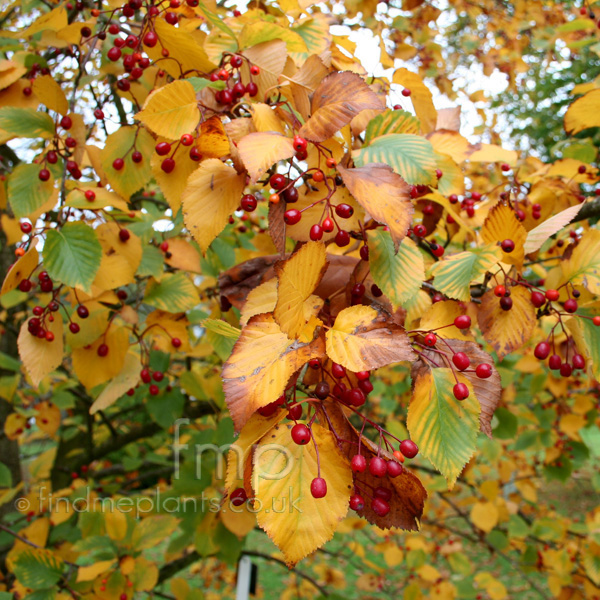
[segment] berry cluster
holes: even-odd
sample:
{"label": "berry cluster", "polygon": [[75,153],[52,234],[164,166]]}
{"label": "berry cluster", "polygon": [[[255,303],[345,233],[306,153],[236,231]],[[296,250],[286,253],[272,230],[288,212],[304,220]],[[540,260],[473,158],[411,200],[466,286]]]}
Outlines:
{"label": "berry cluster", "polygon": [[[210,80],[213,82],[222,81],[226,83],[226,88],[219,90],[215,93],[215,98],[218,103],[222,105],[231,105],[235,102],[240,100],[246,94],[250,97],[255,97],[258,92],[258,87],[251,77],[260,75],[260,68],[255,65],[251,65],[247,58],[243,56],[235,54],[231,55],[225,54],[223,58],[219,69],[210,74]],[[250,79],[246,84],[242,80],[242,67],[246,61],[250,75]]]}

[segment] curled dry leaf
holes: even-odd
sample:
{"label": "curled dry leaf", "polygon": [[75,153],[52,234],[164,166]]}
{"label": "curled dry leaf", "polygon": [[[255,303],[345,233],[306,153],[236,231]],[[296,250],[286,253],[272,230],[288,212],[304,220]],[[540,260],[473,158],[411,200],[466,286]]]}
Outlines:
{"label": "curled dry leaf", "polygon": [[269,230],[269,234],[276,248],[281,254],[285,254],[286,236],[286,225],[283,217],[286,210],[286,205],[283,201],[278,203],[269,203],[268,218]]}
{"label": "curled dry leaf", "polygon": [[528,341],[532,334],[536,324],[536,312],[530,298],[530,292],[523,287],[519,286],[511,288],[512,308],[506,311],[501,308],[498,297],[496,297],[493,290],[488,291],[482,298],[478,311],[478,323],[486,341],[492,345],[500,359],[519,348]]}
{"label": "curled dry leaf", "polygon": [[374,219],[388,226],[396,248],[405,236],[410,224],[414,210],[410,197],[410,187],[401,176],[394,172],[390,166],[383,164],[369,164],[364,166],[350,169],[338,166],[338,171],[350,193]]}
{"label": "curled dry leaf", "polygon": [[[500,376],[494,365],[492,357],[480,348],[475,342],[458,339],[447,339],[441,347],[445,350],[449,345],[453,353],[464,352],[469,358],[473,368],[482,363],[488,363],[492,368],[492,375],[486,379],[479,378],[474,371],[468,371],[461,373],[470,383],[481,408],[479,419],[481,431],[491,438],[492,432],[490,424],[495,410],[501,398],[502,389]],[[415,380],[421,375],[432,369],[438,368],[428,358],[444,367],[448,365],[439,362],[440,357],[433,349],[425,349],[421,354],[421,358],[413,363],[411,374],[412,379]],[[440,334],[445,330],[440,330]]]}
{"label": "curled dry leaf", "polygon": [[355,372],[375,369],[395,362],[415,360],[416,356],[411,348],[409,339],[404,329],[393,323],[387,315],[370,307],[358,305],[344,309],[338,315],[333,326],[326,334],[327,354],[331,359],[348,369]]}
{"label": "curled dry leaf", "polygon": [[375,109],[384,110],[385,106],[381,99],[370,88],[358,74],[345,71],[333,73],[327,76],[321,83],[314,93],[311,104],[312,115],[299,131],[299,135],[310,141],[317,142],[325,141],[350,122],[361,111],[367,109]]}

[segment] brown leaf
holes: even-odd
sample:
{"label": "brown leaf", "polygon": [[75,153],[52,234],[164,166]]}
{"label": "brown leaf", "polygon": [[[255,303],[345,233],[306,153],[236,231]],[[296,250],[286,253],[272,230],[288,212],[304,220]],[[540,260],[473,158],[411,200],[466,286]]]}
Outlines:
{"label": "brown leaf", "polygon": [[282,76],[281,79],[288,81],[294,105],[296,109],[305,120],[309,119],[310,109],[310,101],[309,97],[328,73],[328,69],[323,63],[322,59],[316,55],[311,55],[297,72],[292,77]]}
{"label": "brown leaf", "polygon": [[[473,370],[461,373],[471,383],[475,395],[481,407],[480,418],[480,430],[490,437],[492,433],[490,424],[495,410],[501,398],[502,389],[500,376],[494,365],[492,357],[484,351],[474,342],[455,339],[446,339],[444,344],[439,344],[442,348],[449,345],[454,353],[463,352],[469,357],[473,368],[482,363],[488,363],[492,368],[492,375],[487,379],[480,379]],[[416,381],[417,377],[436,367],[427,360],[421,359],[412,364],[411,378]],[[436,362],[442,367],[448,367],[446,363],[440,363],[440,355],[433,350],[428,349],[421,352],[424,356]]]}
{"label": "brown leaf", "polygon": [[361,111],[367,109],[378,109],[382,110],[386,107],[381,100],[357,74],[346,71],[331,74],[324,79],[314,93],[311,106],[312,115],[300,130],[298,134],[312,142],[322,142],[329,138],[347,124]]}
{"label": "brown leaf", "polygon": [[237,265],[220,274],[218,281],[221,294],[225,296],[235,308],[241,309],[244,304],[249,293],[259,285],[275,276],[273,266],[281,257],[277,255],[272,255],[254,258]]}
{"label": "brown leaf", "polygon": [[[392,491],[392,497],[389,501],[390,511],[386,516],[380,517],[372,510],[367,497],[365,508],[357,513],[371,523],[383,529],[397,527],[406,530],[418,530],[427,493],[419,479],[405,468],[401,475],[395,478],[386,477],[380,478],[372,476],[367,469],[364,473],[353,473],[354,481],[361,495],[365,496],[374,489],[380,486],[386,487]],[[332,402],[323,406],[338,438],[346,441],[338,441],[343,453],[350,459],[357,453],[357,443],[361,438],[361,452],[367,460],[378,454],[387,460],[393,460],[392,454],[383,449],[379,450],[375,444],[363,435],[362,440],[359,433],[348,420],[339,404]]]}
{"label": "brown leaf", "polygon": [[519,348],[528,341],[532,334],[536,324],[536,313],[530,298],[530,292],[521,286],[511,287],[512,308],[506,312],[500,307],[499,300],[491,290],[484,294],[478,313],[478,323],[485,339],[496,351],[500,359]]}
{"label": "brown leaf", "polygon": [[340,165],[337,169],[346,186],[352,195],[374,219],[388,226],[395,245],[399,244],[405,236],[411,222],[414,208],[410,198],[410,187],[401,176],[394,172],[390,166],[382,164],[369,164],[362,167],[354,168],[345,168]]}
{"label": "brown leaf", "polygon": [[436,130],[444,129],[459,132],[460,130],[460,119],[461,111],[460,107],[454,107],[452,108],[444,108],[438,110],[436,126]]}
{"label": "brown leaf", "polygon": [[286,211],[286,205],[283,201],[278,203],[269,203],[268,220],[269,230],[269,234],[276,248],[281,254],[285,254],[286,227],[283,216]]}

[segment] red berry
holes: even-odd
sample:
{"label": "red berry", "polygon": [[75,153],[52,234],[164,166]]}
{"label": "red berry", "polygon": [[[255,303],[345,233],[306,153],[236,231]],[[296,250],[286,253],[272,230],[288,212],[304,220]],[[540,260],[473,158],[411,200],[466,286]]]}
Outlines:
{"label": "red berry", "polygon": [[358,297],[362,297],[365,293],[366,290],[364,284],[360,283],[356,283],[352,288],[351,293],[354,296]]}
{"label": "red berry", "polygon": [[369,462],[369,471],[373,476],[378,477],[384,477],[387,472],[387,464],[385,460],[378,456],[374,456]]}
{"label": "red berry", "polygon": [[430,248],[434,256],[439,257],[441,257],[444,253],[444,247],[438,244],[434,243],[430,245]]}
{"label": "red berry", "polygon": [[29,234],[32,230],[32,224],[26,221],[24,221],[20,223],[20,227],[21,231],[25,234]]}
{"label": "red berry", "polygon": [[49,170],[44,168],[40,170],[38,176],[40,180],[44,182],[49,180],[51,175]]}
{"label": "red berry", "polygon": [[476,368],[476,374],[479,378],[484,379],[485,379],[489,378],[492,374],[492,366],[486,363],[480,363]]}
{"label": "red berry", "polygon": [[437,337],[434,333],[430,332],[425,336],[424,341],[425,345],[432,347],[436,345],[437,341]]}
{"label": "red berry", "polygon": [[284,199],[287,203],[294,203],[298,201],[299,197],[299,193],[297,188],[293,187],[289,187],[283,191],[283,195]]}
{"label": "red berry", "polygon": [[46,331],[45,334],[45,338],[48,342],[52,342],[55,338],[54,333],[50,331]]}
{"label": "red berry", "polygon": [[149,369],[147,368],[143,368],[140,373],[140,377],[144,383],[149,383],[151,380],[151,374]]}
{"label": "red berry", "polygon": [[468,356],[463,352],[458,352],[452,356],[452,361],[457,368],[461,371],[466,370],[470,365],[470,360]]}
{"label": "red berry", "polygon": [[600,326],[600,316],[598,315],[593,317],[592,321],[595,326]]}
{"label": "red berry", "polygon": [[168,241],[164,240],[166,241],[161,242],[160,246],[159,246],[161,251],[165,252],[168,251],[169,247],[169,245]]}
{"label": "red berry", "polygon": [[469,395],[469,390],[466,384],[460,382],[455,384],[453,388],[453,392],[456,399],[461,400],[466,399]]}
{"label": "red berry", "polygon": [[241,487],[234,490],[230,495],[230,501],[232,505],[237,507],[243,505],[247,500],[247,495],[244,488]]}
{"label": "red berry", "polygon": [[89,311],[87,307],[83,305],[79,305],[77,308],[77,312],[78,316],[82,319],[86,319],[89,315]]}
{"label": "red berry", "polygon": [[151,384],[148,389],[150,394],[154,396],[158,395],[160,391],[159,387],[155,384]]}
{"label": "red berry", "polygon": [[119,237],[122,242],[125,242],[129,240],[130,238],[130,234],[129,230],[125,229],[120,229],[119,232]]}
{"label": "red berry", "polygon": [[251,97],[255,97],[258,93],[258,88],[257,84],[253,82],[249,82],[246,86],[246,93]]}
{"label": "red berry", "polygon": [[299,445],[306,445],[310,441],[311,437],[310,430],[305,424],[299,423],[292,428],[291,433],[292,438],[295,443]]}
{"label": "red berry", "polygon": [[69,331],[70,329],[71,333],[76,334],[80,331],[80,327],[77,323],[73,322],[72,321],[69,325]]}
{"label": "red berry", "polygon": [[308,363],[310,368],[315,369],[319,369],[321,365],[320,360],[317,358],[312,358],[314,359],[310,359]]}
{"label": "red berry", "polygon": [[371,507],[376,514],[381,517],[385,516],[389,513],[390,509],[389,503],[379,497],[375,497],[372,502]]}
{"label": "red berry", "polygon": [[370,371],[361,371],[356,373],[356,378],[360,381],[366,380],[369,379],[370,375]]}
{"label": "red berry", "polygon": [[418,447],[411,439],[406,439],[401,442],[399,448],[401,453],[407,458],[411,459],[415,457],[418,453]]}
{"label": "red berry", "polygon": [[288,412],[287,417],[288,419],[296,421],[301,418],[302,414],[302,405],[300,404],[296,404],[292,406],[291,406]]}
{"label": "red berry", "polygon": [[351,509],[356,511],[360,511],[364,509],[365,503],[364,499],[361,495],[357,494],[355,494],[350,497],[350,502],[349,504]]}
{"label": "red berry", "polygon": [[544,305],[546,301],[546,297],[542,293],[537,291],[533,291],[531,295],[531,301],[533,305],[537,308],[539,308]]}
{"label": "red berry", "polygon": [[347,394],[347,399],[350,404],[356,407],[362,406],[366,402],[366,397],[364,393],[361,389],[357,388],[352,388]]}
{"label": "red berry", "polygon": [[373,385],[370,380],[366,380],[362,381],[358,381],[358,387],[362,390],[364,394],[368,394],[373,391]]}
{"label": "red berry", "polygon": [[121,57],[122,55],[122,51],[117,47],[113,47],[107,52],[107,56],[110,61],[114,62],[118,61]]}
{"label": "red berry", "polygon": [[567,377],[571,376],[573,370],[572,366],[569,363],[565,362],[560,365],[560,373],[562,377]]}
{"label": "red berry", "polygon": [[584,369],[586,365],[586,363],[585,359],[582,355],[578,354],[575,354],[572,359],[572,365],[574,369]]}
{"label": "red berry", "polygon": [[339,230],[335,237],[335,242],[338,247],[344,247],[348,245],[350,241],[350,237],[348,232],[344,230]]}
{"label": "red berry", "polygon": [[260,69],[258,66],[254,65],[253,64],[250,68],[250,73],[253,75],[257,75],[260,73]]}
{"label": "red berry", "polygon": [[502,250],[506,253],[510,253],[514,250],[515,246],[515,244],[513,240],[509,239],[506,239],[501,242],[501,246]]}
{"label": "red berry", "polygon": [[408,97],[411,95],[411,90],[407,88],[404,88],[401,93],[403,96]]}
{"label": "red berry", "polygon": [[87,201],[92,202],[95,200],[96,196],[95,192],[92,190],[86,190],[84,194],[85,197]]}
{"label": "red berry", "polygon": [[461,315],[459,316],[455,317],[454,324],[457,328],[462,330],[467,329],[471,326],[471,320],[470,316],[466,315]]}
{"label": "red berry", "polygon": [[316,397],[322,400],[326,399],[330,393],[330,387],[328,381],[320,381],[315,387],[315,393],[314,391]]}
{"label": "red berry", "polygon": [[159,142],[155,147],[155,151],[159,156],[163,156],[169,154],[171,151],[171,144],[167,142]]}
{"label": "red berry", "polygon": [[148,31],[145,35],[143,39],[144,46],[145,45],[149,47],[152,48],[156,45],[158,41],[158,37],[156,33],[153,31]]}
{"label": "red berry", "polygon": [[20,291],[25,293],[29,292],[32,288],[33,286],[32,282],[28,279],[22,279],[19,285],[19,289]]}
{"label": "red berry", "polygon": [[324,231],[328,233],[332,232],[334,229],[334,224],[332,220],[328,217],[326,217],[322,222],[321,227],[322,225],[323,231]]}
{"label": "red berry", "polygon": [[315,224],[311,227],[309,235],[311,240],[314,241],[319,241],[322,239],[323,235],[323,230],[321,226],[317,224]]}
{"label": "red berry", "polygon": [[241,204],[242,209],[247,212],[252,212],[256,209],[257,205],[257,201],[254,195],[247,194],[242,197]]}
{"label": "red berry", "polygon": [[394,460],[387,461],[387,474],[393,478],[397,477],[402,474],[403,470],[403,465],[398,462]]}
{"label": "red berry", "polygon": [[131,157],[133,162],[137,164],[138,164],[143,161],[143,156],[141,152],[137,151],[134,151]]}
{"label": "red berry", "polygon": [[272,415],[283,405],[285,399],[284,395],[275,401],[268,404],[258,409],[259,414],[264,417],[268,417]]}
{"label": "red berry", "polygon": [[113,169],[117,170],[117,171],[122,169],[124,165],[124,161],[122,158],[118,158],[114,160],[112,164]]}
{"label": "red berry", "polygon": [[500,299],[500,306],[503,310],[507,311],[511,309],[513,305],[513,301],[512,298],[508,297],[505,296]]}
{"label": "red berry", "polygon": [[337,205],[335,210],[337,215],[341,218],[346,219],[350,218],[353,215],[354,211],[353,207],[347,204],[343,203],[338,205]]}
{"label": "red berry", "polygon": [[426,236],[427,234],[427,230],[425,226],[421,224],[418,224],[414,226],[413,231],[416,236],[421,238]]}
{"label": "red berry", "polygon": [[168,174],[172,172],[174,169],[176,164],[173,158],[167,157],[162,161],[161,166],[162,171],[163,171]]}
{"label": "red berry", "polygon": [[302,214],[299,210],[295,209],[288,209],[284,214],[283,218],[285,223],[289,225],[294,225],[298,223],[302,218]]}
{"label": "red berry", "polygon": [[497,285],[494,289],[494,294],[498,297],[502,297],[505,295],[506,291],[506,289],[504,285]]}
{"label": "red berry", "polygon": [[580,165],[578,168],[578,172],[579,174],[583,174],[587,172],[585,171],[587,170],[585,165]]}
{"label": "red berry", "polygon": [[367,463],[366,458],[362,455],[358,454],[353,456],[351,460],[351,467],[352,471],[357,473],[361,473],[365,471],[367,467]]}
{"label": "red berry", "polygon": [[171,339],[171,345],[175,348],[179,348],[182,344],[181,340],[180,339],[175,337]]}
{"label": "red berry", "polygon": [[565,301],[564,306],[565,311],[569,313],[574,313],[576,312],[578,308],[578,304],[576,300],[575,299],[569,298],[569,299]]}
{"label": "red berry", "polygon": [[165,21],[169,24],[174,25],[178,23],[178,18],[177,13],[170,11],[169,11],[165,13]]}
{"label": "red berry", "polygon": [[434,207],[432,203],[429,203],[425,205],[422,210],[423,214],[428,216],[433,215],[434,211]]}
{"label": "red berry", "polygon": [[367,245],[363,245],[362,247],[361,245],[360,251],[359,251],[361,259],[366,262],[369,260],[369,248]]}
{"label": "red berry", "polygon": [[231,57],[230,62],[231,66],[235,68],[239,68],[243,64],[243,60],[241,56],[237,55],[235,55]]}
{"label": "red berry", "polygon": [[325,497],[327,493],[327,485],[325,480],[321,477],[317,477],[312,480],[310,488],[312,496],[316,499],[319,499]]}
{"label": "red berry", "polygon": [[561,366],[562,362],[561,358],[558,354],[553,354],[549,359],[549,368],[552,370],[559,370]]}
{"label": "red berry", "polygon": [[107,345],[105,344],[100,344],[97,349],[97,352],[98,356],[103,357],[107,356],[109,349]]}
{"label": "red berry", "polygon": [[332,376],[337,379],[340,379],[344,377],[346,373],[346,369],[342,366],[336,363],[333,363],[331,368]]}
{"label": "red berry", "polygon": [[559,292],[554,289],[550,289],[546,291],[545,295],[547,299],[551,301],[555,301],[558,300],[559,296]]}
{"label": "red berry", "polygon": [[540,360],[545,360],[548,356],[550,352],[550,344],[544,341],[537,344],[534,350],[534,356]]}
{"label": "red berry", "polygon": [[153,379],[157,382],[158,382],[162,381],[164,377],[164,373],[161,371],[155,371],[152,375]]}
{"label": "red berry", "polygon": [[276,190],[280,190],[284,188],[287,184],[287,178],[281,174],[275,173],[277,174],[272,175],[269,181],[271,187]]}
{"label": "red berry", "polygon": [[335,168],[337,165],[336,160],[331,157],[330,157],[326,159],[326,164],[328,168]]}
{"label": "red berry", "polygon": [[307,146],[307,141],[303,138],[301,136],[295,135],[293,139],[293,146],[296,152],[306,150]]}

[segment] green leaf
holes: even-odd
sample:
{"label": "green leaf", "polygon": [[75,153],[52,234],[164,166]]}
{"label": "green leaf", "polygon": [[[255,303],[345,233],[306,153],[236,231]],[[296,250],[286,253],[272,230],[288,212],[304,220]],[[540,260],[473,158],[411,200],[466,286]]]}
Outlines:
{"label": "green leaf", "polygon": [[156,246],[150,245],[145,245],[143,248],[142,258],[137,270],[136,275],[139,277],[146,277],[150,276],[155,278],[159,278],[163,271],[164,261],[164,254]]}
{"label": "green leaf", "polygon": [[50,200],[54,191],[54,179],[51,174],[50,179],[43,183],[39,178],[40,166],[33,164],[21,164],[17,166],[9,177],[8,182],[7,194],[15,216],[18,219],[26,217],[33,213],[39,209]]}
{"label": "green leaf", "polygon": [[160,281],[152,280],[149,282],[146,289],[145,302],[150,305],[165,311],[173,313],[183,312],[194,308],[199,302],[199,298],[197,290],[191,280],[187,278],[184,273],[179,272],[174,274],[166,274]]}
{"label": "green leaf", "polygon": [[[0,129],[14,137],[29,138],[49,138],[54,136],[55,130],[53,119],[47,113],[41,112],[31,108],[19,108],[11,106],[0,107]],[[41,168],[36,165],[37,170]]]}
{"label": "green leaf", "polygon": [[583,346],[581,349],[591,360],[591,369],[595,378],[600,380],[600,327],[594,325],[591,319],[598,313],[598,309],[580,308],[577,313],[581,317],[589,317],[587,318],[573,318],[568,321],[567,326],[569,330],[573,333],[578,346]]}
{"label": "green leaf", "polygon": [[133,534],[132,543],[133,547],[138,551],[151,548],[155,546],[171,536],[177,527],[177,519],[169,515],[159,515],[146,518],[137,523]]}
{"label": "green leaf", "polygon": [[57,280],[70,287],[81,287],[84,291],[89,292],[92,283],[100,266],[102,255],[102,248],[93,229],[81,222],[75,222],[64,225],[60,230],[54,229],[48,232],[44,246],[43,253],[44,265],[52,279]]}
{"label": "green leaf", "polygon": [[12,478],[11,473],[8,467],[4,464],[0,462],[0,487],[8,488],[12,486]]}
{"label": "green leaf", "polygon": [[435,172],[437,162],[435,152],[430,142],[422,137],[411,134],[399,134],[393,133],[377,137],[368,145],[353,153],[354,162],[360,167],[370,163],[384,163],[389,165],[409,183],[414,184],[434,185],[437,180]]}
{"label": "green leaf", "polygon": [[395,309],[403,303],[409,301],[417,294],[425,277],[423,256],[414,242],[408,236],[402,240],[396,253],[390,232],[381,229],[377,229],[369,232],[369,263],[373,279],[376,284],[390,300]]}
{"label": "green leaf", "polygon": [[235,340],[237,340],[240,334],[241,334],[241,330],[231,325],[227,322],[219,319],[212,319],[208,318],[202,322],[202,326],[211,331],[221,336]]}
{"label": "green leaf", "polygon": [[166,429],[172,426],[175,421],[182,415],[183,407],[185,403],[185,398],[177,388],[169,392],[163,393],[156,396],[148,396],[146,403],[147,409],[151,417],[157,424]]}
{"label": "green leaf", "polygon": [[510,411],[504,408],[497,408],[494,413],[494,417],[498,419],[498,425],[493,430],[494,437],[500,439],[512,439],[517,435],[518,421],[516,416]]}
{"label": "green leaf", "polygon": [[420,122],[415,116],[408,112],[403,110],[389,110],[389,109],[370,120],[367,126],[365,134],[365,144],[368,145],[376,138],[388,134],[398,134],[402,133],[411,134],[417,134],[420,130]]}
{"label": "green leaf", "polygon": [[434,275],[434,285],[436,289],[450,298],[465,301],[470,301],[470,288],[471,282],[476,280],[500,260],[498,247],[494,243],[450,256],[434,264],[429,270],[429,274]]}
{"label": "green leaf", "polygon": [[471,385],[465,377],[458,375],[459,380],[469,386],[470,392],[468,399],[460,401],[454,397],[453,390],[456,381],[452,370],[448,368],[427,369],[417,376],[408,412],[407,426],[412,440],[418,445],[420,454],[429,460],[446,478],[450,489],[465,465],[474,453],[479,424],[480,405],[475,396]]}
{"label": "green leaf", "polygon": [[21,362],[7,354],[0,352],[0,369],[9,370],[15,372],[20,372],[21,366]]}
{"label": "green leaf", "polygon": [[61,578],[64,564],[61,558],[49,550],[38,548],[33,548],[25,550],[18,554],[14,562],[13,572],[21,584],[34,590],[42,590],[54,586]]}
{"label": "green leaf", "polygon": [[235,41],[237,46],[237,37],[235,33],[226,25],[221,17],[217,15],[212,12],[205,6],[204,2],[199,2],[199,7],[202,12],[207,19],[212,25],[218,28],[229,36]]}

